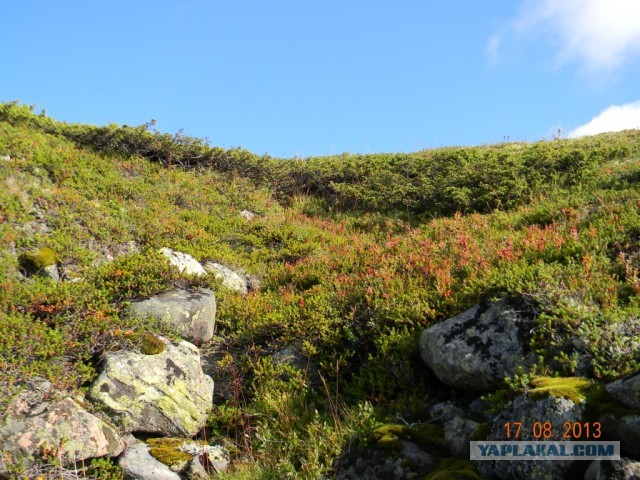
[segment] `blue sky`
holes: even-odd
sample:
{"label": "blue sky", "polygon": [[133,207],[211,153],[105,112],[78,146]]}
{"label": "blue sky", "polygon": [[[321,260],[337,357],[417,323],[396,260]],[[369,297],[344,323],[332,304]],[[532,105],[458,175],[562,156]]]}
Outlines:
{"label": "blue sky", "polygon": [[16,100],[45,109],[49,116],[69,122],[139,125],[156,118],[158,130],[207,137],[213,145],[245,148],[255,153],[283,157],[355,153],[410,151],[448,145],[471,145],[550,138],[560,128],[565,136],[640,127],[640,3],[636,0],[541,0],[359,1],[209,0],[47,1],[23,0],[2,3],[0,38],[0,101]]}

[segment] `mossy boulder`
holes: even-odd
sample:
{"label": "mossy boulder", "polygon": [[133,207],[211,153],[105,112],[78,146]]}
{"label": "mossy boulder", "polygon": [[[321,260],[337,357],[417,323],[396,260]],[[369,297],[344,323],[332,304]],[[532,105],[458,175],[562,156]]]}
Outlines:
{"label": "mossy boulder", "polygon": [[185,341],[175,345],[160,337],[166,346],[163,351],[152,355],[124,350],[106,353],[103,370],[90,388],[89,395],[92,400],[107,409],[125,432],[139,432],[164,436],[193,437],[206,423],[206,415],[212,404],[213,388],[213,380],[202,372],[198,348]]}

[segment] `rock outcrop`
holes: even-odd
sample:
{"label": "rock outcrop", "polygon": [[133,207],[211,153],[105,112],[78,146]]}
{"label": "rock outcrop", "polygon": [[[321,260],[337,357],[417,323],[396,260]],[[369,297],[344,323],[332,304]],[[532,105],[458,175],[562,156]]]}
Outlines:
{"label": "rock outcrop", "polygon": [[504,300],[497,303],[485,306],[477,305],[461,314],[426,329],[421,335],[419,344],[422,358],[442,382],[457,388],[471,390],[490,390],[501,385],[502,379],[514,373],[518,367],[529,362],[526,358],[532,321],[528,316],[522,314]]}
{"label": "rock outcrop", "polygon": [[121,427],[123,431],[171,436],[188,437],[194,436],[205,424],[207,410],[212,406],[213,380],[202,372],[198,348],[184,340],[176,346],[161,338],[166,347],[162,352],[152,355],[129,351],[120,351],[108,353],[104,361],[104,368],[92,385],[89,394],[92,400],[105,407]]}
{"label": "rock outcrop", "polygon": [[66,465],[95,457],[115,456],[121,453],[126,445],[117,431],[109,424],[90,413],[77,401],[56,391],[49,381],[35,379],[26,389],[13,398],[0,420],[0,449],[6,463],[8,458],[15,462],[29,463],[31,459],[46,453],[52,454]]}

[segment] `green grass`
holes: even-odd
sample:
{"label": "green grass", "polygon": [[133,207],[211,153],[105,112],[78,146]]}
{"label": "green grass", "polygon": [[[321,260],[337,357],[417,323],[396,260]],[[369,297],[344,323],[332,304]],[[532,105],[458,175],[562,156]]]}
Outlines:
{"label": "green grass", "polygon": [[[430,394],[416,347],[420,330],[467,309],[480,300],[506,296],[523,298],[539,312],[531,347],[544,361],[536,375],[573,377],[578,372],[592,381],[611,380],[638,370],[640,263],[640,135],[633,131],[574,140],[431,150],[411,154],[359,155],[287,160],[259,157],[239,149],[227,151],[181,135],[160,134],[147,127],[98,127],[60,123],[15,104],[0,106],[0,155],[10,155],[11,161],[0,161],[0,383],[7,394],[0,401],[2,407],[27,377],[43,376],[65,391],[82,391],[95,376],[95,359],[106,350],[138,345],[142,332],[166,334],[160,325],[132,320],[125,315],[127,301],[188,285],[213,287],[218,301],[217,335],[223,338],[226,354],[222,367],[236,381],[233,397],[212,411],[208,428],[235,444],[237,470],[224,478],[315,478],[331,474],[334,458],[355,438],[367,438],[397,414],[418,421]],[[260,278],[263,287],[244,296],[219,287],[213,275],[198,279],[179,274],[156,251],[164,246],[189,253],[201,261],[214,260]],[[64,281],[57,283],[30,274],[23,260],[51,250]],[[269,355],[293,343],[317,370],[313,376],[273,362]],[[238,215],[245,208],[260,214],[249,223]],[[577,364],[580,354],[593,359],[586,367]]]}

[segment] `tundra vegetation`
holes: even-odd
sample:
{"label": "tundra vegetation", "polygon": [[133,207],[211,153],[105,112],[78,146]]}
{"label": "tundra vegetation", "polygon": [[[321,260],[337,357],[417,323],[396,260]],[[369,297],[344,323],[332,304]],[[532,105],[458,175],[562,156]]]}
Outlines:
{"label": "tundra vegetation", "polygon": [[[593,382],[613,380],[638,370],[638,347],[627,338],[640,338],[640,131],[630,131],[585,138],[426,150],[409,154],[341,155],[329,157],[281,159],[255,155],[242,149],[225,150],[186,135],[156,132],[152,123],[136,127],[112,125],[102,127],[61,123],[16,103],[0,104],[0,411],[28,377],[45,377],[62,391],[85,392],[103,352],[142,342],[153,350],[153,334],[172,335],[167,327],[149,320],[132,320],[125,313],[127,302],[178,287],[201,286],[215,290],[218,304],[215,340],[231,393],[213,406],[203,439],[225,442],[233,456],[232,468],[219,479],[330,477],[335,460],[350,442],[377,442],[393,447],[392,427],[431,442],[433,434],[402,425],[420,420],[441,386],[426,370],[418,352],[418,336],[427,327],[464,311],[482,300],[513,297],[524,298],[537,313],[531,346],[539,362],[509,380],[487,400],[499,403],[515,391],[530,388],[539,393],[554,386],[553,380],[530,382],[537,377],[573,377],[578,366],[576,339],[591,362],[579,375]],[[181,274],[157,253],[162,246],[238,268],[261,280],[261,287],[244,295],[220,288],[214,276],[197,277]],[[314,371],[295,369],[271,355],[292,344],[303,354]],[[117,467],[105,458],[87,466],[87,475],[120,478]],[[55,263],[66,281],[26,274]],[[250,222],[238,215],[245,208],[259,215]],[[466,470],[467,463],[453,463],[451,469]],[[624,345],[618,332],[626,331]]]}

